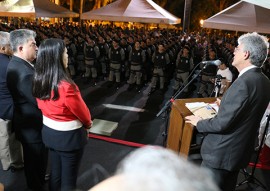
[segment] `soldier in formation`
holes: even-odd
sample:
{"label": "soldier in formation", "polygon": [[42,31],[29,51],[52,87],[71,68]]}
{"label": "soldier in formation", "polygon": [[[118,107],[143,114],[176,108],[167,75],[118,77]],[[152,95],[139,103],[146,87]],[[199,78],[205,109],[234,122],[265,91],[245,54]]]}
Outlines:
{"label": "soldier in formation", "polygon": [[139,91],[140,91],[142,84],[142,73],[143,65],[145,62],[146,57],[145,55],[145,51],[140,47],[140,43],[138,40],[135,44],[134,48],[130,51],[129,58],[130,64],[131,62],[130,70],[130,74],[128,82],[129,86],[128,90],[130,90],[134,87],[135,81],[136,83],[136,90]]}

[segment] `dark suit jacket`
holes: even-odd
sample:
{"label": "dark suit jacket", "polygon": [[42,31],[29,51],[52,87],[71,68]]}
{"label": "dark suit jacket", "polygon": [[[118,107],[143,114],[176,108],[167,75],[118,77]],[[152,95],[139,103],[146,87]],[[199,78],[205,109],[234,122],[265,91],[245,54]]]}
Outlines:
{"label": "dark suit jacket", "polygon": [[4,54],[0,53],[0,118],[4,119],[8,119],[10,120],[12,119],[13,111],[13,101],[9,91],[7,87],[6,81],[6,77],[7,67],[10,60],[8,56]]}
{"label": "dark suit jacket", "polygon": [[208,133],[202,144],[201,151],[203,162],[208,166],[213,168],[229,170],[229,171],[238,170],[247,166],[250,160],[250,158],[254,150],[254,146],[261,119],[270,100],[270,83],[268,78],[264,75],[262,73],[260,68],[253,68],[246,72],[237,79],[225,93],[222,99],[220,108],[217,115],[211,119],[203,120],[198,122],[197,127],[198,131],[201,132]]}
{"label": "dark suit jacket", "polygon": [[7,71],[7,85],[13,98],[14,104],[14,114],[12,124],[15,131],[17,137],[21,142],[30,143],[37,143],[42,141],[41,134],[42,124],[43,126],[42,117],[42,112],[38,109],[36,100],[32,94],[32,80],[34,72],[34,68],[27,62],[19,57],[13,56],[8,66]]}

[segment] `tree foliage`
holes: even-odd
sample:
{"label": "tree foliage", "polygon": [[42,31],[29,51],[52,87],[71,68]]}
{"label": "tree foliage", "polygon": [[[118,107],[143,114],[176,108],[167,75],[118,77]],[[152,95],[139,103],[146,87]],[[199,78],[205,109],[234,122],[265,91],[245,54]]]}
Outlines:
{"label": "tree foliage", "polygon": [[198,30],[200,28],[200,24],[199,23],[201,19],[205,20],[206,19],[225,9],[226,8],[235,3],[239,1],[237,0],[193,0],[192,3],[191,17],[190,24],[190,28],[194,30]]}
{"label": "tree foliage", "polygon": [[[199,23],[200,19],[206,19],[212,16],[222,10],[235,3],[239,1],[240,0],[192,0],[192,3],[190,19],[190,29],[193,30],[197,30],[201,27]],[[170,12],[183,20],[184,16],[184,10],[185,0],[152,0],[156,3]],[[90,11],[90,10],[99,8],[115,1],[117,0],[84,0],[83,12]],[[73,9],[75,12],[79,12],[80,6],[80,0],[64,0],[60,0],[61,4],[68,8],[69,8],[69,1],[73,1]]]}
{"label": "tree foliage", "polygon": [[[237,0],[192,0],[191,14],[190,17],[190,29],[193,30],[197,30],[201,27],[199,23],[200,19],[206,19],[217,13],[222,10],[235,3],[239,1]],[[183,20],[184,16],[184,12],[185,0],[154,0],[157,4],[161,6],[173,14],[179,17]]]}

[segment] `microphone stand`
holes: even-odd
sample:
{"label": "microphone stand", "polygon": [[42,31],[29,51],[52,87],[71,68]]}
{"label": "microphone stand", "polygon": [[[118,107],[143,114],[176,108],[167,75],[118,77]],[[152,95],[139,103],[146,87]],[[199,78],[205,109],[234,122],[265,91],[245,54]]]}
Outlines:
{"label": "microphone stand", "polygon": [[[166,124],[164,132],[162,134],[164,137],[163,145],[165,146],[165,145],[167,138],[168,129],[169,115],[168,115],[170,111],[170,107],[171,105],[175,100],[190,84],[199,76],[203,69],[205,69],[208,64],[205,64],[205,65],[199,72],[195,74],[191,80],[184,86],[184,85],[181,86],[177,91],[165,104],[162,108],[157,114],[156,117],[158,117],[163,113],[165,112],[165,117],[164,117],[166,120]],[[194,72],[195,70],[202,62],[200,62],[191,72],[190,74],[183,84],[186,82]]]}
{"label": "microphone stand", "polygon": [[257,152],[256,158],[254,164],[254,165],[251,170],[251,173],[248,173],[246,169],[243,169],[243,174],[245,175],[245,179],[241,182],[236,185],[236,187],[238,187],[244,184],[247,184],[252,183],[262,187],[262,188],[267,189],[265,185],[254,176],[257,164],[258,164],[259,160],[260,153],[262,149],[262,145],[263,146],[266,134],[266,133],[268,129],[270,117],[269,115],[270,115],[269,113],[266,117],[267,117],[267,120],[263,134],[262,139],[259,145],[258,154]]}

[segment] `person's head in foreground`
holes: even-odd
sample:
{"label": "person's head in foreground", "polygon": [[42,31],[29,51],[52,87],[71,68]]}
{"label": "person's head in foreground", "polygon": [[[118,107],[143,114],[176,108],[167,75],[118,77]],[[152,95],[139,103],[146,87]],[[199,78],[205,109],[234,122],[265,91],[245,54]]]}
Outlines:
{"label": "person's head in foreground", "polygon": [[115,175],[100,183],[91,189],[91,191],[217,191],[219,190],[212,180],[211,175],[208,171],[197,166],[188,161],[184,158],[179,156],[171,150],[159,147],[143,147],[129,154],[120,164]]}

